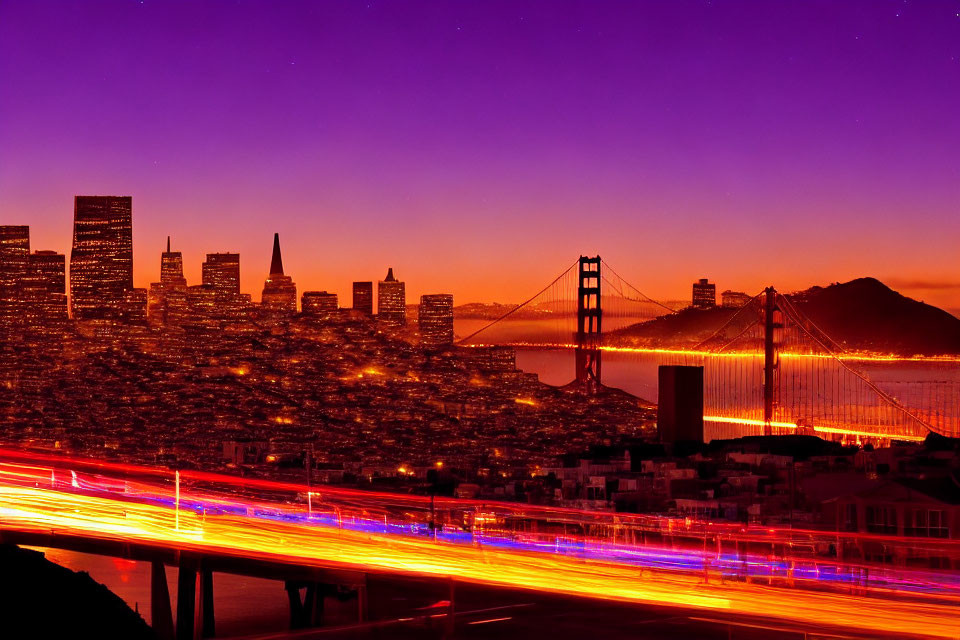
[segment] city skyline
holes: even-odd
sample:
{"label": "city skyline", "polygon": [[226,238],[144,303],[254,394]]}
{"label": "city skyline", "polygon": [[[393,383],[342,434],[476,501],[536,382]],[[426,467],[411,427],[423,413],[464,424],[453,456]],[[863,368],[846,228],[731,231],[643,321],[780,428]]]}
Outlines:
{"label": "city skyline", "polygon": [[[67,248],[70,199],[75,193],[123,193],[136,199],[134,279],[141,288],[156,278],[154,253],[170,234],[183,256],[187,280],[197,281],[204,254],[229,250],[249,256],[242,290],[259,292],[269,256],[259,257],[262,238],[279,231],[287,239],[287,269],[300,288],[349,292],[352,280],[373,280],[388,263],[406,276],[412,297],[445,289],[463,301],[521,301],[577,254],[604,254],[655,298],[683,298],[691,280],[708,275],[722,289],[756,290],[771,283],[786,291],[870,274],[915,297],[950,309],[960,307],[955,248],[960,237],[958,175],[952,152],[960,143],[960,84],[940,80],[957,76],[960,61],[960,16],[949,2],[781,5],[684,2],[651,5],[617,4],[590,13],[577,4],[496,4],[488,7],[359,5],[244,4],[31,3],[0,6],[0,78],[10,90],[0,105],[0,203],[5,223],[31,225],[35,247]],[[319,242],[332,260],[313,261],[311,248]],[[446,267],[442,275],[418,258],[424,254]],[[35,21],[46,25],[40,36],[20,26]]]}
{"label": "city skyline", "polygon": [[796,637],[960,639],[960,0],[483,0],[0,0],[0,616],[5,637],[85,637],[160,640],[245,637],[550,638],[554,640]]}
{"label": "city skyline", "polygon": [[[275,231],[269,266],[265,272],[267,276],[266,287],[253,287],[254,291],[244,291],[246,284],[251,280],[255,280],[263,276],[244,275],[246,270],[239,268],[240,253],[232,251],[204,252],[196,267],[196,279],[193,284],[213,284],[217,277],[213,273],[223,268],[210,261],[219,262],[225,260],[230,261],[238,273],[228,275],[231,291],[257,303],[263,303],[263,292],[268,290],[279,291],[278,284],[271,285],[271,276],[280,276],[278,282],[286,280],[293,288],[284,295],[295,295],[298,287],[289,275],[284,276],[279,250],[279,233]],[[168,261],[175,260],[177,273],[188,283],[192,280],[185,275],[191,272],[189,263],[184,259],[182,251],[171,251],[172,235],[167,235],[165,249],[160,252],[160,265],[155,274],[145,274],[147,281],[142,283],[138,282],[134,271],[133,285],[130,291],[145,290],[152,285],[164,282],[166,270],[173,268]],[[911,283],[892,278],[887,283],[893,288],[899,287],[909,294],[913,290],[929,291],[934,290],[951,290],[953,286],[920,283],[916,282]],[[335,298],[340,295],[345,301],[351,290],[355,296],[357,285],[372,284],[371,280],[367,282],[352,280],[342,293],[335,288],[302,287],[298,290],[310,294],[322,293],[327,296],[328,289],[332,289],[330,294]],[[729,299],[737,301],[731,306],[740,306],[752,296],[738,290],[735,285],[724,285],[722,289],[725,296],[729,294]],[[70,255],[66,250],[50,249],[37,250],[33,238],[33,229],[31,225],[6,224],[7,229],[21,228],[29,230],[30,238],[30,247],[39,253],[55,253],[61,256]],[[98,196],[75,196],[75,200],[103,200],[112,198],[123,200],[132,208],[131,196]],[[66,288],[72,317],[71,274],[70,267],[71,261],[67,259],[65,273]],[[686,290],[664,300],[674,303],[680,302],[689,297],[690,286],[688,282]],[[703,286],[710,279],[701,278],[693,282],[694,296],[698,286]],[[409,300],[416,300],[423,296],[431,296],[440,294],[423,292],[412,294]],[[960,307],[951,307],[947,305],[944,309],[954,315],[960,315]],[[393,267],[388,267],[388,273],[385,281],[389,284],[393,278]],[[817,286],[821,283],[810,282],[796,291],[801,291],[809,287]],[[457,304],[468,304],[482,301],[472,300],[462,300]],[[715,302],[719,303],[719,289],[715,289],[714,296]],[[507,305],[520,304],[513,300],[505,302],[495,301]],[[255,289],[263,288],[259,298],[255,297]],[[135,262],[138,251],[131,247]],[[710,282],[708,287],[716,288],[716,283]],[[447,289],[455,289],[455,285],[449,285]],[[281,272],[273,273],[278,266]],[[427,290],[417,289],[415,284],[413,291]],[[354,300],[353,308],[358,308]],[[346,303],[343,308],[350,308]],[[919,295],[921,302],[925,302]],[[416,303],[408,302],[408,305]]]}

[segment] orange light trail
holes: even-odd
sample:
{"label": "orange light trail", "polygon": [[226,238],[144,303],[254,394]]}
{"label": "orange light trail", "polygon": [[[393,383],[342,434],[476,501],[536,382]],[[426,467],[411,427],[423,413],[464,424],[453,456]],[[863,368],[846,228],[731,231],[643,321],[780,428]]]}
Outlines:
{"label": "orange light trail", "polygon": [[621,563],[479,545],[452,544],[414,536],[381,535],[333,527],[170,508],[159,504],[10,484],[0,484],[0,523],[7,530],[66,534],[167,546],[184,550],[267,559],[309,565],[452,578],[469,582],[652,605],[742,614],[816,625],[828,625],[884,634],[898,633],[943,638],[960,636],[960,618],[955,597],[943,597],[937,601],[897,600],[884,590],[871,590],[869,597],[710,579],[708,575],[660,571]]}
{"label": "orange light trail", "polygon": [[[658,515],[623,513],[489,500],[483,501],[437,497],[434,501],[437,508],[465,511],[480,510],[514,518],[522,517],[580,524],[598,523],[673,534],[696,532],[711,534],[735,535],[741,539],[789,542],[796,539],[827,535],[830,540],[854,538],[884,543],[903,542],[898,536],[800,529],[796,527],[774,527],[748,526],[738,523],[710,522]],[[175,473],[168,468],[147,466],[5,448],[0,448],[0,483],[11,482],[33,486],[49,477],[51,473],[70,473],[70,469],[89,469],[101,473],[120,474],[124,479],[98,480],[110,483],[117,487],[136,488],[154,493],[164,490],[160,485],[132,482],[130,478],[149,477],[172,483]],[[312,488],[312,496],[333,503],[358,505],[367,508],[391,506],[399,508],[420,509],[429,508],[431,498],[422,495],[376,491],[321,485]],[[308,487],[297,483],[200,471],[180,470],[179,477],[186,482],[211,485],[234,492],[249,489],[260,491],[304,494]],[[951,546],[951,553],[960,553],[960,541],[939,538],[937,544]],[[4,458],[17,460],[17,463],[1,462]],[[172,484],[167,484],[165,489],[172,492]],[[202,493],[199,498],[206,500],[210,497]],[[38,465],[41,461],[52,466]]]}

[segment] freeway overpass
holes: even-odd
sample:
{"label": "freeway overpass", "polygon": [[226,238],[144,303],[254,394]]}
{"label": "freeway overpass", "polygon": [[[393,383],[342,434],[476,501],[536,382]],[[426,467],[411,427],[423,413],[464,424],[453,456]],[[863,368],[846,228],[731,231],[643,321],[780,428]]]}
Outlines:
{"label": "freeway overpass", "polygon": [[[468,583],[682,611],[713,619],[753,619],[872,635],[955,638],[960,635],[960,580],[954,573],[863,566],[812,558],[792,542],[811,533],[689,522],[704,544],[697,549],[672,521],[625,517],[612,524],[612,514],[448,500],[438,501],[430,511],[425,498],[302,486],[192,472],[179,475],[166,470],[0,451],[0,536],[4,542],[62,548],[153,562],[154,625],[161,636],[198,637],[215,632],[211,574],[225,572],[284,580],[290,598],[292,627],[316,624],[325,588],[352,593],[358,620],[365,616],[367,578],[371,575],[413,576],[435,581],[449,589],[450,610],[443,613],[452,625],[454,583]],[[164,564],[179,568],[176,627],[172,618],[163,570]],[[524,513],[534,524],[559,519],[564,528],[519,530],[514,526]],[[656,526],[679,534],[675,537],[635,535]],[[591,534],[599,528],[613,526],[614,536],[601,539]],[[779,552],[758,553],[758,542]],[[937,541],[955,553],[952,542]]]}

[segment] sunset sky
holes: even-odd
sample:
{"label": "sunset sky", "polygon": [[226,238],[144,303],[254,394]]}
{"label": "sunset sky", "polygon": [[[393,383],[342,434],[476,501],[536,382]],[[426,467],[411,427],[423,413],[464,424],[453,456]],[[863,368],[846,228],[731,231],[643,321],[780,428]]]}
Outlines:
{"label": "sunset sky", "polygon": [[3,0],[0,4],[0,224],[30,224],[33,248],[69,252],[74,194],[132,195],[136,285],[159,279],[159,256],[168,233],[184,256],[188,281],[198,283],[203,253],[240,251],[244,288],[257,299],[269,266],[273,232],[280,232],[285,268],[301,289],[336,290],[346,304],[351,280],[380,280],[390,265],[407,284],[409,301],[426,292],[451,292],[458,301],[519,301],[539,289],[582,254],[600,254],[632,283],[656,298],[687,298],[692,280],[706,276],[723,288],[755,292],[768,283],[786,291],[871,274],[917,299],[960,309],[960,1],[827,0],[820,2],[723,1],[537,2],[159,1],[84,1]]}

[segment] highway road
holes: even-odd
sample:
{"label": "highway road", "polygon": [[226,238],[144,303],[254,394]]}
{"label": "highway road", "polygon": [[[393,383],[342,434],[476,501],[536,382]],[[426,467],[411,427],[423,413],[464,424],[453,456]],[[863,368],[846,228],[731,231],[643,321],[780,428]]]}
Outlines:
{"label": "highway road", "polygon": [[[837,585],[836,573],[789,571],[782,559],[730,558],[726,562],[722,554],[639,545],[605,545],[569,537],[548,543],[544,537],[500,534],[487,536],[452,528],[433,532],[408,520],[392,522],[388,516],[365,518],[309,508],[300,503],[210,492],[181,485],[171,493],[170,483],[55,468],[43,460],[33,463],[22,461],[0,463],[0,530],[44,532],[132,542],[205,553],[279,561],[308,566],[353,569],[382,575],[431,577],[502,588],[665,608],[687,617],[746,616],[792,625],[822,625],[864,633],[947,638],[960,638],[960,599],[954,574],[901,572],[884,583],[867,587]],[[777,570],[778,580],[768,579]]]}

